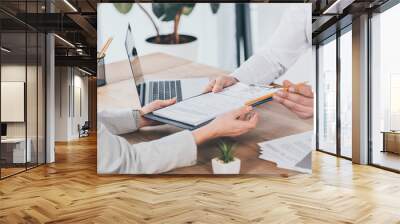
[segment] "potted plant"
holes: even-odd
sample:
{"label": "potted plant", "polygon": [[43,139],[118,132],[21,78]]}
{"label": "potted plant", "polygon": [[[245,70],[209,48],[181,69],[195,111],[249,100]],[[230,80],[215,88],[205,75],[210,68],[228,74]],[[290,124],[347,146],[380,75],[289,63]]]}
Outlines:
{"label": "potted plant", "polygon": [[[182,16],[187,16],[191,14],[196,4],[197,3],[152,3],[152,10],[155,16],[162,22],[172,22],[174,23],[172,32],[168,34],[160,34],[159,28],[148,11],[139,3],[136,3],[150,20],[156,33],[157,34],[146,39],[147,47],[150,51],[162,52],[193,60],[197,60],[197,51],[198,45],[196,37],[179,33],[179,27]],[[115,7],[122,13],[127,13],[132,7],[131,3],[114,3]],[[217,13],[219,9],[219,3],[209,3],[213,14]]]}
{"label": "potted plant", "polygon": [[240,167],[241,163],[240,159],[234,157],[233,152],[234,144],[224,141],[223,141],[218,144],[219,152],[220,150],[220,156],[212,159],[212,165],[213,173],[216,174],[239,174],[240,172]]}

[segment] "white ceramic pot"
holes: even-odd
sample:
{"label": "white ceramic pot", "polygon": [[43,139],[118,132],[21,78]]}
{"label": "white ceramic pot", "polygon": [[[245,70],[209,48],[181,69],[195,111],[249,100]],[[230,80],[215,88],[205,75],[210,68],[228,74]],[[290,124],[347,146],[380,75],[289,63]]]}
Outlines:
{"label": "white ceramic pot", "polygon": [[225,163],[223,161],[218,158],[216,158],[212,159],[212,165],[213,173],[216,174],[239,174],[240,172],[240,167],[241,163],[240,159],[239,159],[235,157],[233,162]]}
{"label": "white ceramic pot", "polygon": [[195,40],[191,42],[179,44],[159,44],[147,41],[152,38],[148,38],[145,42],[147,51],[150,52],[159,52],[175,56],[193,61],[197,61],[198,57],[198,42],[197,38],[194,38]]}

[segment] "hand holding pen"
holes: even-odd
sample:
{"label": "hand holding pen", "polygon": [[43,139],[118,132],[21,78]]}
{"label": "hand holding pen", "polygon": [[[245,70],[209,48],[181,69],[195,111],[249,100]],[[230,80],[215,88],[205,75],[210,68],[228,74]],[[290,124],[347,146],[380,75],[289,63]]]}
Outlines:
{"label": "hand holding pen", "polygon": [[274,94],[273,99],[286,107],[297,115],[301,118],[306,119],[313,117],[314,109],[314,94],[310,85],[305,84],[307,83],[294,84],[287,80],[283,82],[282,90],[280,90]]}

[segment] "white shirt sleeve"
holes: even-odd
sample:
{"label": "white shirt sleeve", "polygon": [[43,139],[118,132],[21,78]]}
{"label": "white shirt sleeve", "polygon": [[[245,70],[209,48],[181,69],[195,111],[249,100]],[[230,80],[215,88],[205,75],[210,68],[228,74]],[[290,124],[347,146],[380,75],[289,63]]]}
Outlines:
{"label": "white shirt sleeve", "polygon": [[99,174],[147,174],[162,173],[175,168],[193,165],[197,162],[197,146],[190,131],[183,131],[157,140],[135,144],[130,144],[126,139],[119,136],[117,134],[129,133],[137,129],[137,111],[127,110],[122,110],[118,111],[104,111],[98,114],[97,152],[97,170]]}
{"label": "white shirt sleeve", "polygon": [[310,6],[306,7],[300,3],[299,6],[294,6],[288,9],[283,16],[278,27],[267,44],[259,51],[252,56],[246,61],[236,70],[232,74],[235,78],[242,82],[249,84],[255,83],[264,84],[269,84],[282,75],[288,70],[307,49],[311,47],[311,10]]}
{"label": "white shirt sleeve", "polygon": [[122,109],[118,110],[105,110],[98,113],[98,121],[107,127],[108,130],[111,134],[118,135],[129,133],[136,131],[138,128],[138,119],[140,115],[138,111],[129,109],[120,110]]}

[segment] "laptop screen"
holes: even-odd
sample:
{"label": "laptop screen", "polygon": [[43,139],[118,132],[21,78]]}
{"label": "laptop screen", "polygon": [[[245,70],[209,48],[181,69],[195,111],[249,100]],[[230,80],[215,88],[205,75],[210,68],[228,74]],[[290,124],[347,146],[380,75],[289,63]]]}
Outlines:
{"label": "laptop screen", "polygon": [[137,50],[135,45],[131,26],[129,23],[128,26],[125,41],[125,47],[128,57],[128,58],[133,76],[136,85],[141,85],[144,81],[143,75]]}

